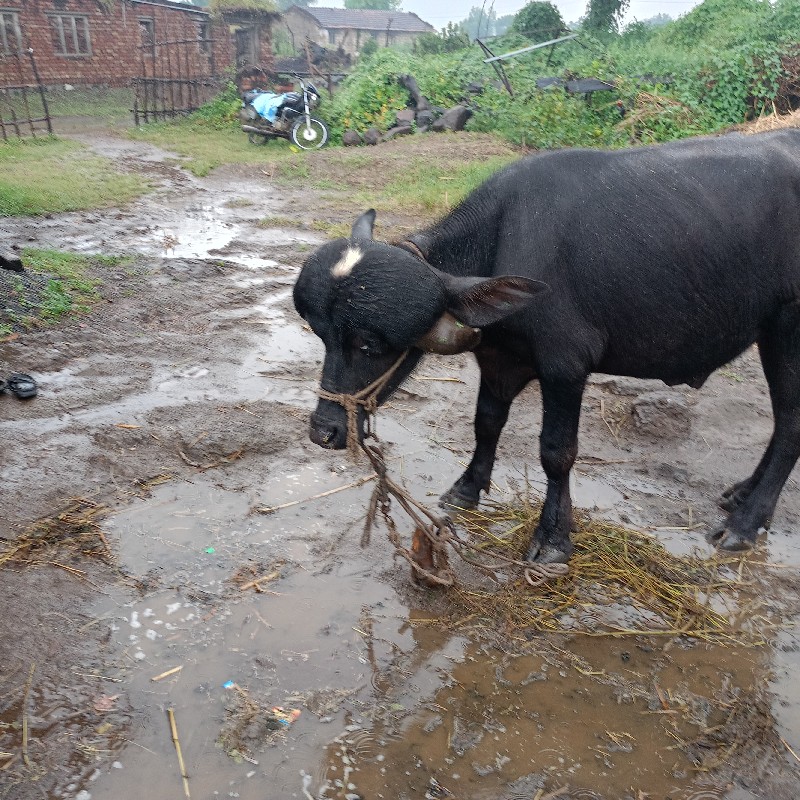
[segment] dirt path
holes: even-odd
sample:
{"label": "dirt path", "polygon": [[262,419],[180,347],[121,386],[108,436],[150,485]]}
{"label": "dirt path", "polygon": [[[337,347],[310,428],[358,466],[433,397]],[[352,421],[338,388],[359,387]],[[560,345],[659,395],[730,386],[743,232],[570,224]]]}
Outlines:
{"label": "dirt path", "polygon": [[[193,797],[445,798],[435,781],[460,799],[534,798],[568,785],[559,798],[795,798],[799,775],[800,712],[795,690],[800,672],[795,624],[800,550],[791,545],[800,514],[797,472],[786,485],[764,552],[785,568],[768,601],[789,625],[761,648],[712,646],[678,638],[638,637],[619,640],[562,635],[492,642],[435,625],[443,599],[413,588],[380,531],[365,550],[358,545],[369,485],[309,501],[312,496],[358,481],[368,469],[310,444],[306,434],[321,358],[320,344],[293,313],[290,289],[302,260],[324,238],[310,227],[313,214],[348,224],[361,209],[348,204],[346,184],[338,198],[275,188],[266,176],[227,167],[201,181],[165,162],[165,154],[143,144],[92,136],[95,149],[153,177],[156,192],[124,209],[3,222],[19,245],[138,256],[134,264],[103,276],[103,301],[88,317],[0,344],[0,372],[30,371],[40,383],[40,396],[28,404],[0,395],[0,534],[11,544],[36,521],[75,505],[72,521],[107,508],[101,526],[114,558],[107,565],[84,551],[105,551],[93,526],[72,525],[68,547],[27,551],[25,565],[3,565],[0,606],[0,798],[177,797],[182,784],[165,709],[174,709]],[[755,353],[748,353],[696,391],[641,381],[598,378],[586,393],[574,500],[595,515],[654,531],[676,553],[705,546],[701,535],[721,517],[714,501],[722,489],[751,471],[771,433],[769,400]],[[469,453],[477,373],[468,356],[428,361],[378,419],[395,468],[418,497],[434,499],[452,483]],[[535,386],[515,406],[501,442],[496,480],[500,495],[527,474],[534,488],[542,487],[535,447],[541,410]],[[410,153],[410,140],[368,152],[378,171]],[[257,224],[266,216],[309,218],[296,228],[270,228]],[[431,145],[452,158],[460,140],[449,137]],[[464,139],[465,153],[479,155],[482,138]],[[344,181],[347,171],[330,150],[331,171]],[[270,515],[255,509],[300,501]],[[293,721],[272,707],[302,712]],[[423,221],[391,218],[393,226]]]}

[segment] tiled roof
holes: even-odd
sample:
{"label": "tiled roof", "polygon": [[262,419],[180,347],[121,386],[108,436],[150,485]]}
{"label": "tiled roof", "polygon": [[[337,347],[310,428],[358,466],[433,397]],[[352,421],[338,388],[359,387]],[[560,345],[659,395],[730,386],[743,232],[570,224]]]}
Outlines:
{"label": "tiled roof", "polygon": [[322,28],[331,29],[339,29],[343,28],[363,30],[378,31],[427,32],[435,31],[433,26],[422,20],[414,13],[392,11],[309,7],[300,9],[315,19]]}

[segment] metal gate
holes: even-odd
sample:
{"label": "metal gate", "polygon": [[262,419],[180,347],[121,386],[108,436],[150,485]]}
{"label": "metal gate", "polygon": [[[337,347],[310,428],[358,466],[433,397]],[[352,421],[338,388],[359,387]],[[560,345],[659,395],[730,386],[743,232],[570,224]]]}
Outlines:
{"label": "metal gate", "polygon": [[135,96],[133,113],[135,125],[170,118],[191,113],[210,100],[220,91],[221,82],[215,74],[214,61],[214,41],[210,38],[188,38],[161,42],[151,41],[139,46],[140,75],[133,80]]}
{"label": "metal gate", "polygon": [[52,135],[52,124],[44,88],[37,69],[32,48],[24,51],[5,53],[0,53],[0,75],[4,76],[0,81],[0,134],[3,140],[8,140],[10,136],[16,137],[44,135]]}

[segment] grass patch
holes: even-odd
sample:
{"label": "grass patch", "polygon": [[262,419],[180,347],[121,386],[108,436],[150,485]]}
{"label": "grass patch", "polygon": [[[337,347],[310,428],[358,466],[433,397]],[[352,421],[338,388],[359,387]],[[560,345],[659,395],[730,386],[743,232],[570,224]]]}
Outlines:
{"label": "grass patch", "polygon": [[422,211],[438,216],[446,213],[459,203],[464,197],[498,170],[518,158],[517,156],[494,156],[482,162],[433,167],[428,164],[412,165],[396,173],[396,177],[381,190],[375,205],[383,210],[401,210],[409,212]]}
{"label": "grass patch", "polygon": [[101,299],[98,289],[103,281],[95,274],[106,267],[124,264],[130,259],[120,257],[84,256],[49,250],[26,249],[21,253],[26,272],[19,275],[1,276],[0,289],[4,289],[4,302],[0,312],[0,332],[10,332],[16,328],[30,328],[39,325],[53,323],[69,315],[86,313],[92,305]]}
{"label": "grass patch", "polygon": [[263,218],[258,221],[258,226],[264,228],[286,228],[288,227],[297,228],[305,226],[305,222],[301,219],[297,217],[290,217],[278,215]]}
{"label": "grass patch", "polygon": [[313,230],[325,233],[328,237],[333,239],[342,238],[346,238],[350,236],[352,224],[340,222],[334,223],[320,219],[315,219],[310,223],[309,227]]}
{"label": "grass patch", "polygon": [[237,126],[220,130],[201,126],[189,120],[151,124],[134,129],[130,134],[134,138],[149,142],[167,150],[177,153],[183,157],[182,166],[200,178],[207,175],[215,168],[227,164],[264,164],[293,156],[288,142],[282,140],[270,141],[262,145],[254,145],[249,142],[246,135]]}
{"label": "grass patch", "polygon": [[[133,92],[131,88],[100,88],[90,87],[71,90],[51,89],[46,92],[46,98],[50,115],[54,118],[76,116],[89,117],[111,121],[119,120],[123,121],[132,118]],[[43,116],[44,109],[38,92],[28,92],[27,99],[32,116],[37,117]],[[6,99],[20,117],[27,116],[21,97],[11,95]]]}
{"label": "grass patch", "polygon": [[33,216],[51,213],[108,207],[122,204],[146,192],[150,186],[140,175],[119,173],[111,160],[91,155],[82,144],[50,137],[32,140],[15,140],[0,144],[0,216]]}

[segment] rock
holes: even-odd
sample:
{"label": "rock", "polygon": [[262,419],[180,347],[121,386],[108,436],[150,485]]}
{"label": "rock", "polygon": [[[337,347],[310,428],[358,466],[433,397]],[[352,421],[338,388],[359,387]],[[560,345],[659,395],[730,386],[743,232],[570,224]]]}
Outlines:
{"label": "rock", "polygon": [[396,126],[399,127],[410,126],[415,122],[416,112],[413,108],[406,108],[397,112],[396,119]]}
{"label": "rock", "polygon": [[347,147],[363,145],[363,138],[358,132],[352,129],[349,129],[343,133],[342,139],[343,145]]}
{"label": "rock", "polygon": [[20,258],[15,252],[5,250],[7,251],[0,251],[0,268],[16,272],[23,272],[23,266]]}
{"label": "rock", "polygon": [[381,140],[384,142],[388,141],[398,136],[412,134],[414,129],[409,124],[404,126],[397,126],[391,129],[384,134]]}
{"label": "rock", "polygon": [[678,392],[665,390],[647,392],[637,397],[633,404],[632,412],[635,427],[640,432],[660,438],[665,436],[678,437],[684,437],[689,434],[691,426],[691,414],[686,399]]}
{"label": "rock", "polygon": [[398,83],[408,90],[415,105],[417,111],[426,110],[430,108],[430,104],[426,97],[423,96],[416,81],[412,75],[400,75],[398,78]]}
{"label": "rock", "polygon": [[648,392],[653,391],[655,386],[659,386],[664,385],[659,381],[611,375],[595,374],[590,377],[589,382],[592,385],[597,386],[615,395],[633,397]]}
{"label": "rock", "polygon": [[465,106],[461,105],[457,105],[445,111],[439,119],[432,123],[431,130],[439,132],[447,130],[454,131],[459,131],[463,129],[473,112]]}
{"label": "rock", "polygon": [[436,120],[436,114],[430,110],[417,112],[416,119],[418,129],[423,128],[427,128]]}
{"label": "rock", "polygon": [[363,137],[364,143],[368,145],[377,145],[381,139],[381,135],[379,130],[375,128],[370,128],[364,132]]}

